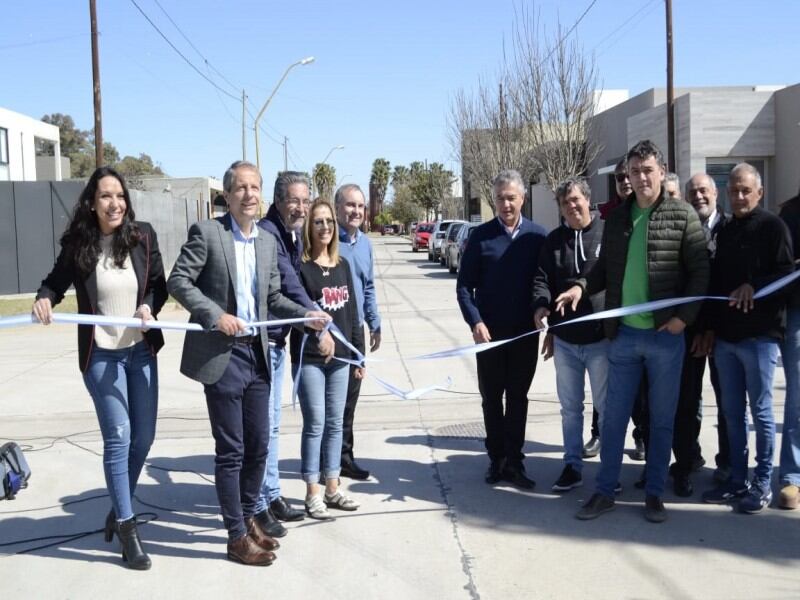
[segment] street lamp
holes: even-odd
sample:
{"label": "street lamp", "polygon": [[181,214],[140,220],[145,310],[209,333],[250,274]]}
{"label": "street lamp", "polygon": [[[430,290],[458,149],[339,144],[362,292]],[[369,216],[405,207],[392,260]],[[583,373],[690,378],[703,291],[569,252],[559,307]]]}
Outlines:
{"label": "street lamp", "polygon": [[297,66],[310,64],[316,59],[312,56],[309,56],[288,66],[256,117],[254,121],[255,135],[256,164],[260,171],[259,141],[258,130],[259,121],[277,91],[287,76],[291,69]]}
{"label": "street lamp", "polygon": [[338,188],[347,178],[352,176],[352,174],[346,174],[339,178],[336,185],[337,187]]}
{"label": "street lamp", "polygon": [[327,160],[334,151],[337,150],[344,149],[345,145],[339,145],[332,147],[323,160],[318,164],[325,164]]}

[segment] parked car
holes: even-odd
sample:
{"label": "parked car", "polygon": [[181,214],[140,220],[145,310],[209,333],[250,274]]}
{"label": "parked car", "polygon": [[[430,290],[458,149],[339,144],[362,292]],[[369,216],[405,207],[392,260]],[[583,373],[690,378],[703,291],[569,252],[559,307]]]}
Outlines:
{"label": "parked car", "polygon": [[435,222],[428,243],[428,261],[437,262],[440,260],[442,244],[444,240],[446,229],[453,221],[452,219],[448,220],[440,220]]}
{"label": "parked car", "polygon": [[467,242],[477,225],[474,223],[468,223],[459,229],[458,234],[454,243],[448,247],[447,264],[450,273],[457,273],[460,268],[461,259],[465,251]]}
{"label": "parked car", "polygon": [[412,235],[412,251],[417,252],[421,249],[428,247],[428,240],[433,230],[434,223],[425,222],[417,224],[415,232]]}
{"label": "parked car", "polygon": [[443,266],[448,266],[447,262],[448,248],[453,245],[460,229],[467,223],[463,221],[452,221],[446,230],[444,239],[442,243],[439,262]]}

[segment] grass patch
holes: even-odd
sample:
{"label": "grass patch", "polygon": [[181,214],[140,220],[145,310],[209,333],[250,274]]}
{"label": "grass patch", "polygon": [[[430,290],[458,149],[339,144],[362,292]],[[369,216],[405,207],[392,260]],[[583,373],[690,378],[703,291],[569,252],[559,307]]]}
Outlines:
{"label": "grass patch", "polygon": [[[30,314],[34,300],[33,296],[21,297],[15,298],[10,298],[0,299],[0,317],[13,316],[23,314]],[[78,313],[77,299],[74,294],[69,294],[54,308],[54,312],[67,313]],[[177,302],[170,296],[167,301],[163,310],[170,308],[174,308],[178,306]]]}
{"label": "grass patch", "polygon": [[[31,296],[25,297],[0,299],[0,316],[12,316],[22,314],[30,314],[34,300]],[[78,313],[76,295],[70,294],[63,299],[56,309],[58,312],[73,313]]]}

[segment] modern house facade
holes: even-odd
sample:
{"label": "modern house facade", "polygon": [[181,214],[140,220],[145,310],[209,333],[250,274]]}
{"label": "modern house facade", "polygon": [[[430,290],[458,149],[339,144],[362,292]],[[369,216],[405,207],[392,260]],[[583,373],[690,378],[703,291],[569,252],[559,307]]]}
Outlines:
{"label": "modern house facade", "polygon": [[[797,194],[800,186],[800,83],[790,86],[747,86],[675,88],[675,164],[672,168],[684,183],[695,173],[706,172],[714,178],[719,191],[719,202],[727,211],[729,207],[726,191],[728,174],[736,163],[747,161],[761,172],[765,193],[764,206],[775,211],[780,203]],[[613,168],[633,144],[643,139],[651,139],[667,154],[667,128],[666,89],[653,88],[596,114],[593,118],[592,129],[601,141],[600,153],[588,168],[594,202],[603,203],[614,196]]]}
{"label": "modern house facade", "polygon": [[[0,181],[61,181],[63,160],[60,155],[60,147],[59,128],[23,114],[0,107]],[[53,157],[36,157],[36,144],[37,140],[44,140],[52,143],[55,149]]]}

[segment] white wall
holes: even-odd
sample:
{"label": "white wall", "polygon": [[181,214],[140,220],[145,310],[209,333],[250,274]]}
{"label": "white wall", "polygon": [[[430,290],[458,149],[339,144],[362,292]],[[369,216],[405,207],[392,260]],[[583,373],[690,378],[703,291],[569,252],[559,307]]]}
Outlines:
{"label": "white wall", "polygon": [[[41,138],[55,143],[55,155],[60,156],[59,128],[28,116],[5,109],[0,108],[0,128],[6,129],[8,133],[9,181],[37,181],[36,166],[35,138]],[[61,180],[61,174],[60,161],[55,161],[55,180]]]}

